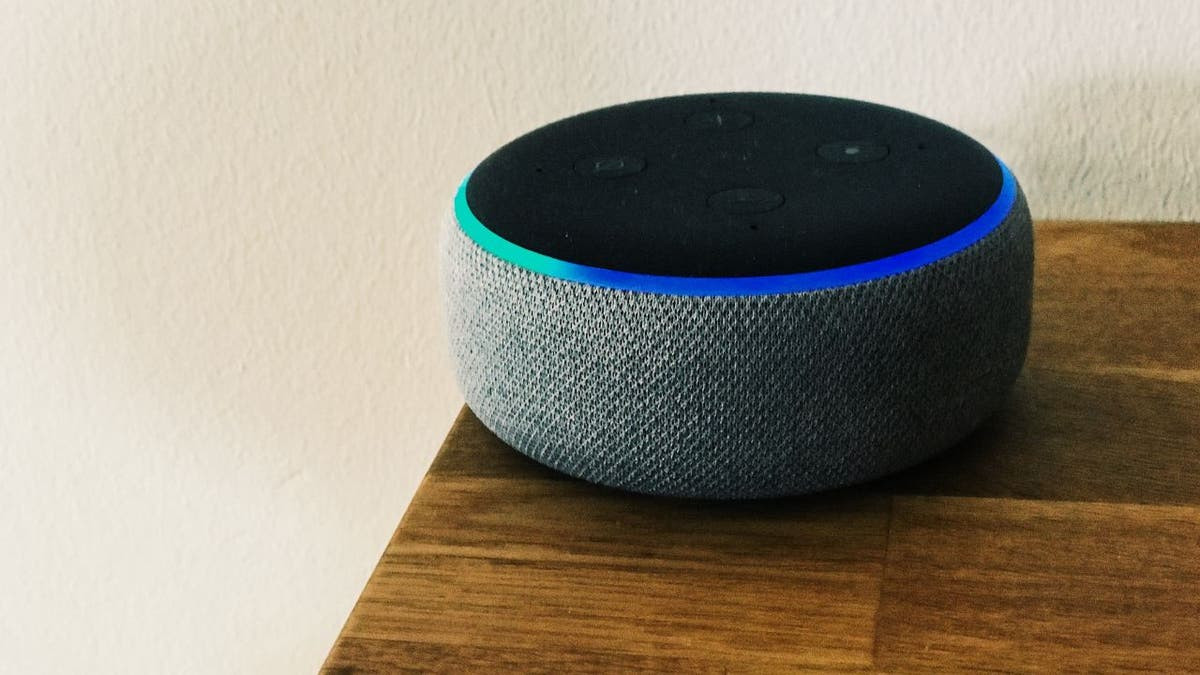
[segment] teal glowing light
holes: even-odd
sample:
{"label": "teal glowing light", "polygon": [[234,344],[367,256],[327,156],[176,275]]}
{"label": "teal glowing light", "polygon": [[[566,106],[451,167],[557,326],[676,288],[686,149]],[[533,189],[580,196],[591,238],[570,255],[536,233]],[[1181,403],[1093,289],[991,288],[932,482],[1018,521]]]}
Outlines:
{"label": "teal glowing light", "polygon": [[466,197],[467,177],[460,186],[455,198],[454,211],[457,222],[465,234],[486,251],[507,262],[532,272],[578,283],[631,291],[690,296],[744,296],[802,292],[855,284],[901,273],[929,264],[965,249],[992,232],[1006,217],[1016,200],[1016,182],[1008,168],[997,159],[1002,175],[1002,185],[998,197],[985,212],[966,226],[940,239],[920,247],[880,259],[830,269],[789,274],[745,277],[685,277],[631,273],[568,262],[529,250],[499,236],[479,221],[469,208]]}

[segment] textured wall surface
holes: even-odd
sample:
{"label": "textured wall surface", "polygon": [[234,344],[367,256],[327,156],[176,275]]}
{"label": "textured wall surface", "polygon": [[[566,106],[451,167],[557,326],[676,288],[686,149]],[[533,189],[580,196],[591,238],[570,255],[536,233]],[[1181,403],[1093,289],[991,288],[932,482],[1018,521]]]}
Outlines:
{"label": "textured wall surface", "polygon": [[1037,217],[1200,220],[1200,3],[1188,2],[666,2],[225,2],[0,2],[0,549],[0,649],[8,672],[305,672],[320,663],[458,406],[440,334],[433,255],[438,219],[462,175],[491,149],[525,130],[575,111],[635,98],[707,90],[791,90],[853,96],[913,109],[962,128],[991,146],[1020,176]]}

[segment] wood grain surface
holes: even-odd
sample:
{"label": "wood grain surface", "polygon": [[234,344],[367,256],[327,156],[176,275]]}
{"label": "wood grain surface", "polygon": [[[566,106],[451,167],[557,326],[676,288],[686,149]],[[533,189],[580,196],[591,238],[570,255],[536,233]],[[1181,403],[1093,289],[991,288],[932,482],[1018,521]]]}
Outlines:
{"label": "wood grain surface", "polygon": [[327,658],[325,672],[468,671],[489,672],[640,671],[695,672],[820,670],[906,672],[1200,671],[1200,224],[1057,223],[1037,225],[1034,326],[1027,366],[1005,408],[962,444],[918,467],[873,483],[805,498],[734,503],[661,499],[619,492],[565,477],[528,460],[500,442],[464,408]]}

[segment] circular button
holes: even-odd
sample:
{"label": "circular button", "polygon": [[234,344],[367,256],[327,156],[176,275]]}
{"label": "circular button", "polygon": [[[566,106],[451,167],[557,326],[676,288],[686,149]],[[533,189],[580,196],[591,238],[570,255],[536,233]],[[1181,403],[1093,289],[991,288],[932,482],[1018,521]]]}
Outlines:
{"label": "circular button", "polygon": [[645,161],[639,157],[627,155],[608,155],[582,158],[575,163],[575,170],[582,175],[603,178],[617,178],[637,173],[643,170],[645,166]]}
{"label": "circular button", "polygon": [[863,163],[881,160],[889,154],[889,149],[887,145],[868,141],[837,141],[822,145],[817,148],[817,154],[825,160],[836,163]]}
{"label": "circular button", "polygon": [[688,117],[686,123],[689,128],[696,130],[714,130],[731,131],[743,128],[751,124],[754,119],[751,115],[742,111],[730,110],[709,110],[696,113]]}
{"label": "circular button", "polygon": [[783,204],[784,200],[783,196],[777,192],[762,188],[736,188],[713,193],[707,200],[708,205],[730,214],[747,214],[767,212],[776,208]]}

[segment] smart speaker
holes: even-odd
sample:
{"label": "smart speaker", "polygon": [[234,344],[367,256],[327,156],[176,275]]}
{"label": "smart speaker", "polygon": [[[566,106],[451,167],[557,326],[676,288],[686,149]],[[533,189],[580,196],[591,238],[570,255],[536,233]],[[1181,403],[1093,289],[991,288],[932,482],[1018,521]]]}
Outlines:
{"label": "smart speaker", "polygon": [[442,271],[449,337],[459,385],[470,408],[497,437],[540,463],[589,481],[643,493],[706,498],[749,498],[801,494],[867,480],[919,462],[960,440],[1000,405],[1022,366],[1029,334],[1033,255],[1030,215],[1022,193],[1008,168],[979,143],[947,126],[902,110],[853,100],[783,93],[721,93],[645,100],[587,112],[541,127],[501,147],[475,168],[459,188],[443,238]]}

